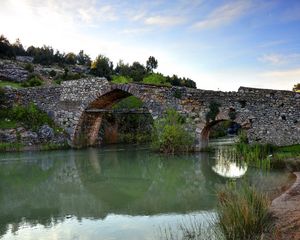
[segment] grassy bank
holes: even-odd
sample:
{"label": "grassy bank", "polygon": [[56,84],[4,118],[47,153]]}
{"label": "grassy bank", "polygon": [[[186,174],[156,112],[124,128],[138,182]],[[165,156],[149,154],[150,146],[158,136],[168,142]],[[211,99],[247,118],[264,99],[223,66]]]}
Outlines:
{"label": "grassy bank", "polygon": [[238,157],[247,162],[249,165],[261,168],[270,169],[268,168],[282,169],[286,168],[291,171],[300,171],[300,145],[296,145],[279,147],[268,145],[254,144],[250,145],[245,143],[236,143],[235,147]]}
{"label": "grassy bank", "polygon": [[43,151],[56,150],[69,149],[70,147],[67,143],[63,144],[49,143],[36,145],[28,146],[23,145],[25,144],[19,143],[5,143],[1,142],[0,145],[0,152],[12,152],[31,151]]}

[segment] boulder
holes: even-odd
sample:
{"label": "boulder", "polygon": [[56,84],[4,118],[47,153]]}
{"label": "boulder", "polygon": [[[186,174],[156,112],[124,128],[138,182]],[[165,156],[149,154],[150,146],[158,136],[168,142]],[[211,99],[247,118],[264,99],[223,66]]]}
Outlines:
{"label": "boulder", "polygon": [[38,133],[39,137],[42,141],[46,141],[52,139],[54,136],[54,132],[53,128],[52,128],[46,124],[44,125],[39,129]]}

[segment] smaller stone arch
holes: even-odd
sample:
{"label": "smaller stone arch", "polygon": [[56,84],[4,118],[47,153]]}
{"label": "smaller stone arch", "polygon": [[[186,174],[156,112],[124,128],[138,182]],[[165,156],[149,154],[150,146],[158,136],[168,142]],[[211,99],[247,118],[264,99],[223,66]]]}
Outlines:
{"label": "smaller stone arch", "polygon": [[[200,142],[199,150],[204,149],[208,147],[210,132],[212,128],[212,127],[221,122],[228,121],[239,124],[243,130],[247,131],[247,133],[250,128],[252,128],[252,119],[249,113],[247,114],[240,112],[236,111],[232,106],[223,108],[220,111],[215,120],[203,123],[200,130],[197,137],[200,139],[199,144]],[[234,117],[230,114],[234,111]]]}

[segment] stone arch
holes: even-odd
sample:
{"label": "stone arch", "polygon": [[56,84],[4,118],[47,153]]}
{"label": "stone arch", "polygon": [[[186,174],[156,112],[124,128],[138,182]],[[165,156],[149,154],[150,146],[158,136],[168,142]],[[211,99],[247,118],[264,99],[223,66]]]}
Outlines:
{"label": "stone arch", "polygon": [[236,116],[233,120],[230,116],[230,112],[232,111],[232,107],[227,107],[229,108],[222,108],[220,112],[217,116],[215,120],[204,123],[198,136],[200,139],[200,145],[201,143],[200,149],[203,149],[207,147],[209,142],[209,137],[212,127],[221,122],[226,121],[230,121],[236,123],[240,125],[242,129],[248,131],[252,126],[252,120],[251,114],[247,114],[242,112],[237,112],[236,110]]}
{"label": "stone arch", "polygon": [[149,111],[153,118],[156,118],[157,112],[153,107],[159,103],[152,102],[149,98],[148,94],[139,90],[134,88],[134,86],[124,85],[119,85],[115,84],[110,86],[109,88],[99,92],[93,95],[89,96],[88,100],[82,107],[81,111],[81,115],[76,126],[72,142],[73,146],[78,147],[89,146],[93,146],[96,141],[98,136],[99,130],[101,126],[103,114],[95,112],[88,112],[85,110],[94,109],[110,109],[113,105],[126,98],[130,96],[134,96],[141,100],[144,104],[145,108]]}

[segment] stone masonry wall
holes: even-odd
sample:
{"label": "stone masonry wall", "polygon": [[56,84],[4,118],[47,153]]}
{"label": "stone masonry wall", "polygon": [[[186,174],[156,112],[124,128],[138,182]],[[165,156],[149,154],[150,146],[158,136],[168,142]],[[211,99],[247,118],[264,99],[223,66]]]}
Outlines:
{"label": "stone masonry wall", "polygon": [[[197,89],[191,89],[183,87],[161,87],[148,85],[134,84],[112,84],[103,78],[90,78],[63,82],[61,86],[49,87],[29,88],[17,90],[10,90],[8,94],[15,102],[19,102],[25,104],[29,102],[34,102],[68,132],[71,144],[76,134],[81,128],[87,115],[85,110],[96,106],[101,106],[106,108],[111,105],[109,101],[116,102],[130,94],[140,98],[148,109],[154,119],[161,116],[169,108],[173,108],[183,115],[190,118],[196,127],[192,128],[197,139],[195,145],[198,150],[207,146],[209,131],[210,127],[219,121],[225,120],[229,119],[228,113],[232,110],[236,112],[236,117],[234,121],[242,125],[243,128],[247,129],[247,134],[250,142],[270,143],[276,145],[288,145],[300,143],[300,94],[295,92],[241,87],[237,92],[230,92],[212,91]],[[206,116],[211,102],[217,102],[221,104],[220,111],[215,122],[206,122]]]}

